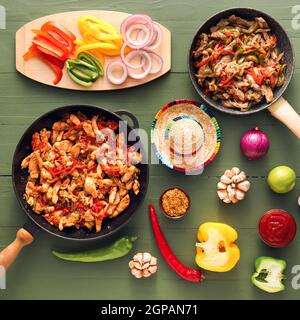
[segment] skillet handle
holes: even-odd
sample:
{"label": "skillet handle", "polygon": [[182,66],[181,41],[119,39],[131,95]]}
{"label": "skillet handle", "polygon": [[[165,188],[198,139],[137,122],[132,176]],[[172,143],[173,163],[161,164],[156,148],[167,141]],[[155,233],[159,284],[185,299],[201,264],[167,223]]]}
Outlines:
{"label": "skillet handle", "polygon": [[280,121],[286,126],[296,135],[299,140],[300,138],[300,116],[287,101],[282,97],[279,99],[273,104],[268,108],[272,115]]}
{"label": "skillet handle", "polygon": [[24,229],[26,228],[23,228],[19,229],[16,235],[16,239],[10,244],[0,252],[0,267],[2,266],[7,271],[10,266],[15,260],[24,246],[29,245],[34,239],[31,233]]}
{"label": "skillet handle", "polygon": [[122,109],[120,110],[115,111],[116,114],[122,118],[122,116],[126,116],[130,118],[133,124],[132,127],[134,129],[138,129],[139,127],[139,122],[136,116],[131,113],[131,112],[127,110]]}

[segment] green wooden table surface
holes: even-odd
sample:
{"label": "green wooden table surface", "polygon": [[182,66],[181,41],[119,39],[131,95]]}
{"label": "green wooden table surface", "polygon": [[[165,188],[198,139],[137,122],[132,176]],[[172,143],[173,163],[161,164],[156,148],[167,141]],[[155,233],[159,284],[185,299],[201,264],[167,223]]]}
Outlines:
{"label": "green wooden table surface", "polygon": [[[222,141],[221,150],[215,161],[207,168],[202,176],[186,176],[173,172],[162,165],[152,165],[150,169],[150,186],[145,200],[130,223],[120,234],[130,234],[139,236],[132,253],[147,250],[159,258],[159,272],[151,278],[144,280],[136,280],[130,274],[127,266],[130,256],[109,262],[91,264],[69,263],[58,260],[49,252],[53,248],[62,249],[79,248],[77,243],[61,241],[41,231],[37,236],[33,244],[24,250],[7,274],[7,290],[0,290],[0,299],[271,299],[299,299],[300,292],[291,287],[291,267],[300,263],[300,233],[289,247],[281,249],[271,249],[262,243],[258,236],[257,222],[263,212],[272,208],[282,208],[290,212],[300,225],[299,211],[296,200],[300,192],[300,178],[294,191],[284,195],[274,195],[266,184],[266,175],[269,169],[280,164],[291,165],[300,175],[300,143],[292,134],[265,111],[253,116],[234,117],[214,111],[222,130]],[[186,62],[188,46],[198,25],[217,11],[233,6],[250,6],[267,12],[277,18],[287,31],[294,46],[296,57],[296,67],[294,76],[285,96],[300,113],[300,30],[293,30],[291,23],[293,15],[291,11],[297,0],[214,1],[186,0],[158,0],[154,1],[138,0],[91,1],[67,0],[1,0],[0,4],[7,9],[7,30],[0,30],[0,222],[0,248],[6,247],[14,238],[16,231],[26,220],[25,215],[19,207],[12,189],[11,176],[11,162],[14,149],[23,132],[35,118],[56,107],[74,103],[94,104],[114,110],[125,108],[135,113],[139,119],[142,128],[149,130],[151,120],[161,106],[175,98],[198,98],[188,78]],[[15,71],[14,37],[16,30],[24,24],[36,18],[58,12],[87,9],[97,9],[121,11],[133,13],[147,13],[172,31],[172,69],[170,73],[151,83],[127,90],[112,92],[76,92],[57,89],[33,82]],[[218,221],[227,223],[235,227],[239,233],[238,243],[241,250],[241,262],[230,272],[221,274],[205,272],[206,280],[200,284],[187,283],[170,270],[161,258],[153,238],[148,218],[147,204],[151,202],[156,204],[163,189],[176,184],[184,188],[191,194],[192,206],[190,214],[180,221],[173,221],[160,216],[161,225],[172,248],[184,263],[194,266],[194,245],[199,224],[208,221]],[[288,264],[287,271],[286,290],[276,295],[267,295],[250,284],[255,258],[261,255],[269,255],[285,259]],[[237,205],[225,206],[216,197],[216,182],[224,170],[237,165],[250,176],[252,187],[245,200]],[[261,161],[249,162],[242,157],[239,150],[239,140],[242,132],[258,125],[267,132],[271,140],[271,148],[267,156]]]}

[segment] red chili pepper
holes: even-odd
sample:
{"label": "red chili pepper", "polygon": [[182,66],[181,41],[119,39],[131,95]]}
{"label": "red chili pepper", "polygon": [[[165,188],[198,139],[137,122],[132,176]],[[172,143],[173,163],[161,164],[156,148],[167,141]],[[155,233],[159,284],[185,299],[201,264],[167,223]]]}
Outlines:
{"label": "red chili pepper", "polygon": [[202,280],[203,276],[200,271],[190,268],[186,266],[178,260],[169,246],[161,230],[158,220],[156,212],[154,206],[150,204],[149,207],[150,220],[152,225],[153,232],[159,249],[163,257],[171,269],[184,279],[188,281],[194,282],[198,282]]}

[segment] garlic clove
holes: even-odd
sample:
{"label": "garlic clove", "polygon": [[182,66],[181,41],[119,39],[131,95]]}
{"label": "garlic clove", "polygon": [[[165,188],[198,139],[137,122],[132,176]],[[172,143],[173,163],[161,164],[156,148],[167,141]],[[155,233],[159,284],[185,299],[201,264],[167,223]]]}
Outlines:
{"label": "garlic clove", "polygon": [[133,264],[136,269],[141,270],[143,269],[143,264],[137,261],[136,262],[135,260]]}
{"label": "garlic clove", "polygon": [[227,185],[220,181],[221,182],[218,182],[217,186],[218,190],[223,190],[227,188]]}
{"label": "garlic clove", "polygon": [[231,200],[233,204],[236,204],[239,200],[235,197],[234,196]]}
{"label": "garlic clove", "polygon": [[144,263],[142,268],[145,269],[146,269],[150,266],[150,262],[146,262],[148,263]]}
{"label": "garlic clove", "polygon": [[225,190],[218,190],[217,193],[220,199],[223,200],[228,197],[227,191]]}
{"label": "garlic clove", "polygon": [[232,178],[233,174],[232,174],[231,170],[226,170],[224,174],[226,176],[229,178]]}
{"label": "garlic clove", "polygon": [[152,274],[156,273],[157,269],[157,265],[153,265],[148,268],[148,269],[151,274]]}
{"label": "garlic clove", "polygon": [[222,175],[224,176],[221,176],[220,181],[225,184],[227,185],[231,183],[232,182],[230,178],[229,179],[226,175]]}
{"label": "garlic clove", "polygon": [[128,265],[130,269],[134,268],[134,262],[135,261],[131,260]]}
{"label": "garlic clove", "polygon": [[150,262],[150,266],[158,265],[157,264],[157,258],[152,256]]}
{"label": "garlic clove", "polygon": [[134,269],[131,270],[132,275],[136,277],[137,278],[142,278],[143,276],[143,271],[139,270],[134,268]]}
{"label": "garlic clove", "polygon": [[248,180],[244,180],[246,181],[243,181],[237,184],[236,188],[237,186],[237,190],[238,189],[242,191],[247,192],[250,188],[251,185],[249,181]]}
{"label": "garlic clove", "polygon": [[241,171],[240,170],[238,167],[233,167],[231,170],[232,177],[233,176],[239,175]]}
{"label": "garlic clove", "polygon": [[148,269],[144,269],[146,270],[143,270],[143,277],[145,277],[146,278],[151,276],[152,274]]}
{"label": "garlic clove", "polygon": [[145,263],[146,262],[150,262],[151,260],[151,254],[147,252],[144,252],[143,255],[143,262]]}
{"label": "garlic clove", "polygon": [[235,196],[237,200],[243,200],[245,196],[245,192],[242,191],[238,189],[235,189]]}
{"label": "garlic clove", "polygon": [[227,204],[231,203],[231,201],[227,196],[224,200],[223,198],[223,202]]}
{"label": "garlic clove", "polygon": [[134,255],[133,260],[141,263],[143,262],[143,254],[141,253],[136,253],[138,254]]}

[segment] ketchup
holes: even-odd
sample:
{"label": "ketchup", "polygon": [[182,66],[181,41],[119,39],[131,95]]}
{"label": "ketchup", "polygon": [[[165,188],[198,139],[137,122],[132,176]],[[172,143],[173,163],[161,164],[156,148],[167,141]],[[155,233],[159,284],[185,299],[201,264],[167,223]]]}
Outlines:
{"label": "ketchup", "polygon": [[283,247],[289,244],[294,238],[296,234],[297,228],[296,223],[294,219],[290,214],[283,210],[279,209],[272,209],[264,214],[261,218],[259,222],[259,232],[262,239],[265,243],[272,247]]}

